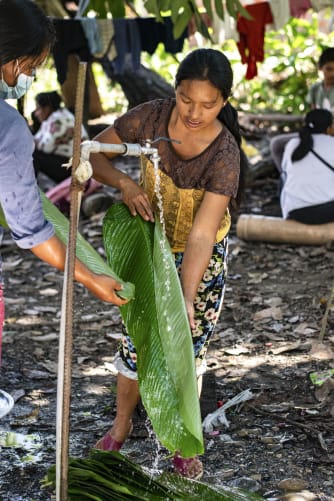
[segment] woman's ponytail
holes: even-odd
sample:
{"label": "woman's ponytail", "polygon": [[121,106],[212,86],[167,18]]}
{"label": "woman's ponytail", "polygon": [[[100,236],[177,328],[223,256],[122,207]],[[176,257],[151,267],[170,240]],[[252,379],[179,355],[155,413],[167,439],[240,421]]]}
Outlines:
{"label": "woman's ponytail", "polygon": [[246,177],[248,170],[248,161],[246,156],[241,146],[242,140],[240,129],[240,125],[238,119],[238,113],[228,100],[219,113],[218,118],[233,135],[239,147],[240,151],[240,167],[239,182],[237,194],[235,200],[236,204],[231,204],[233,208],[237,208],[240,204],[242,197],[245,185]]}

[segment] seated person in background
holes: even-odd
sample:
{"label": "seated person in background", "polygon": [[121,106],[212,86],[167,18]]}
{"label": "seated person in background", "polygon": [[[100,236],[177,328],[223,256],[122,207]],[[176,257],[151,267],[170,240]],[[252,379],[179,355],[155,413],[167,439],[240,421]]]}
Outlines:
{"label": "seated person in background", "polygon": [[312,109],[320,108],[329,110],[334,116],[334,47],[330,47],[323,50],[318,62],[319,69],[323,74],[323,79],[315,83],[310,87],[306,100]]}
{"label": "seated person in background", "polygon": [[[62,98],[56,91],[39,93],[36,97],[36,108],[33,113],[33,117],[40,125],[37,131],[34,135],[35,149],[33,156],[35,172],[37,177],[39,172],[42,172],[54,181],[58,183],[69,177],[71,173],[70,169],[62,167],[63,164],[67,163],[72,156],[74,123],[75,119],[74,115],[66,108],[61,106]],[[88,135],[83,126],[82,131],[82,140],[88,139]]]}
{"label": "seated person in background", "polygon": [[[319,69],[323,74],[323,79],[313,84],[310,88],[306,97],[306,101],[310,108],[314,109],[318,108],[327,109],[334,115],[334,47],[328,47],[321,53],[318,64]],[[272,159],[277,169],[281,172],[281,166],[284,149],[288,141],[294,137],[298,137],[298,133],[292,132],[293,133],[280,134],[272,138],[270,144],[270,148]]]}
{"label": "seated person in background", "polygon": [[307,224],[322,224],[334,221],[334,133],[333,116],[329,110],[323,109],[316,109],[311,111],[306,115],[305,124],[299,132],[299,138],[293,138],[286,144],[282,164],[282,172],[283,184],[280,199],[282,214],[284,219],[292,219]]}

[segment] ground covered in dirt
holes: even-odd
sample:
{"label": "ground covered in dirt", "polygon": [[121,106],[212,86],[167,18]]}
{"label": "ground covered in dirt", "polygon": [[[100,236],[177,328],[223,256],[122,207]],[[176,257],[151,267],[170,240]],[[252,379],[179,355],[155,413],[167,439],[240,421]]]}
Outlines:
{"label": "ground covered in dirt", "polygon": [[[236,237],[234,221],[230,239],[229,275],[223,312],[208,355],[208,372],[204,382],[202,409],[203,418],[245,390],[250,390],[252,397],[242,404],[232,406],[225,411],[229,426],[219,425],[210,433],[205,434],[206,451],[203,459],[205,470],[203,481],[213,484],[242,487],[260,493],[264,499],[297,501],[315,499],[323,501],[334,500],[334,404],[333,377],[322,373],[334,368],[334,316],[330,313],[323,345],[319,346],[318,341],[322,321],[334,278],[334,248],[330,245],[315,247],[244,242]],[[0,499],[4,501],[51,500],[52,493],[40,484],[49,466],[55,463],[58,338],[61,301],[62,275],[14,245],[8,235],[3,250],[6,284],[6,321],[4,332],[0,388],[11,394],[16,402],[12,411],[0,420]],[[72,389],[70,429],[70,456],[84,457],[97,440],[110,426],[115,411],[115,371],[112,363],[121,329],[118,309],[98,301],[80,286],[75,285],[75,296]],[[135,462],[150,468],[170,470],[170,460],[166,458],[167,452],[159,447],[146,421],[145,413],[140,408],[135,419],[134,432],[122,450]],[[242,211],[278,215],[277,176],[273,175],[260,178],[247,189]],[[101,233],[102,213],[80,221],[81,231],[94,246],[102,252]],[[310,376],[314,373],[326,381],[320,386],[313,384]]]}

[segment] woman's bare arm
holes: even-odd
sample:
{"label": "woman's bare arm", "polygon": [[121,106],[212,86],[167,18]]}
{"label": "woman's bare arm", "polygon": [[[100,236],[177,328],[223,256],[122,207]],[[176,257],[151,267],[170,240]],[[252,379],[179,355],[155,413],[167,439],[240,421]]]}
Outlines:
{"label": "woman's bare arm", "polygon": [[182,262],[181,277],[181,283],[187,310],[189,321],[191,328],[195,328],[194,319],[194,302],[199,285],[204,273],[208,266],[216,239],[216,235],[229,203],[230,197],[222,195],[206,192],[200,207],[197,213],[190,233],[187,242]]}

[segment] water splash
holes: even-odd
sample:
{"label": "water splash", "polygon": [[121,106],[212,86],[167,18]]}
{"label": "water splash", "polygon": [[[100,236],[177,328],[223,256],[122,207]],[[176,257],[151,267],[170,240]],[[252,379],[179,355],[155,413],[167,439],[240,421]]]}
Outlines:
{"label": "water splash", "polygon": [[149,418],[146,418],[145,423],[145,427],[148,433],[149,439],[152,440],[154,447],[154,453],[152,464],[149,469],[150,475],[155,475],[161,472],[159,468],[159,461],[160,457],[161,445],[158,439],[157,438],[150,421]]}
{"label": "water splash", "polygon": [[[157,198],[157,203],[159,211],[159,220],[163,230],[163,234],[166,235],[166,228],[164,214],[163,200],[160,187],[161,183],[159,168],[160,157],[159,157],[158,153],[151,156],[151,158],[153,165],[155,177],[155,184],[154,188],[155,194]],[[169,252],[166,243],[166,239],[161,239],[159,242],[163,257],[163,263],[167,272],[169,268],[169,261],[167,257]],[[167,295],[170,291],[170,282],[167,278],[165,285]]]}

